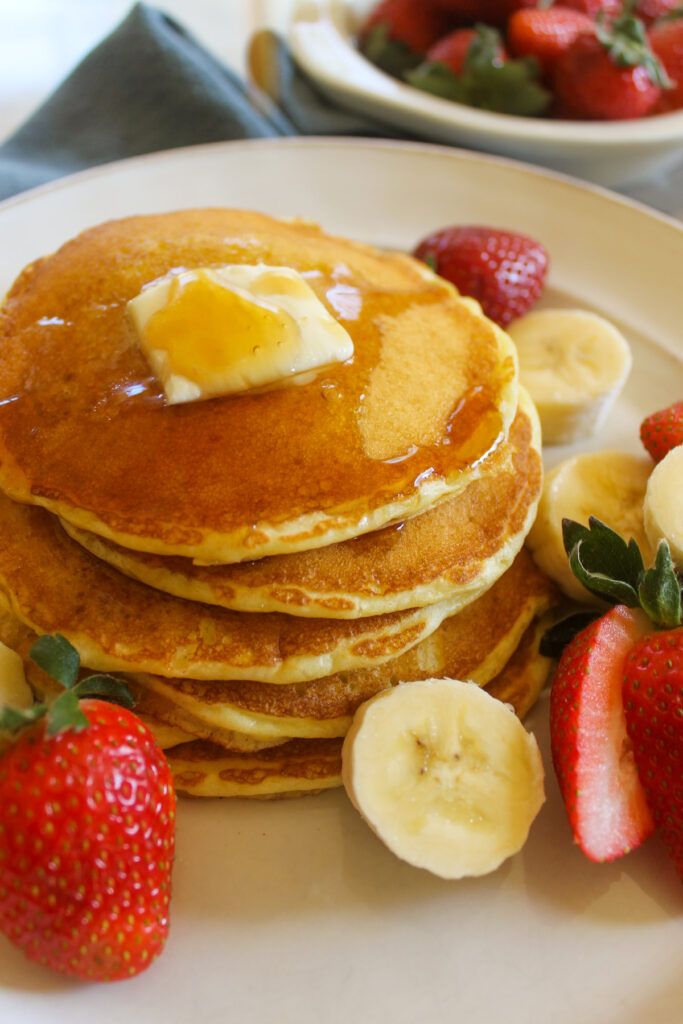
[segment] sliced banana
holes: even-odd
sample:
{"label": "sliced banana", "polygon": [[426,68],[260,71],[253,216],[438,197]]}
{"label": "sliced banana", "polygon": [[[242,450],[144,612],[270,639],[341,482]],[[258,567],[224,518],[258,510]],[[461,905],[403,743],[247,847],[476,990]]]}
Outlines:
{"label": "sliced banana", "polygon": [[15,651],[0,641],[0,709],[6,705],[23,709],[29,708],[33,703],[33,695],[26,681],[22,659]]}
{"label": "sliced banana", "polygon": [[524,845],[532,822],[544,802],[543,765],[535,738],[529,734],[509,706],[495,699],[475,684],[446,678],[407,683],[381,692],[359,708],[342,749],[342,779],[352,801],[373,830],[399,858],[449,880],[491,872]]}
{"label": "sliced banana", "polygon": [[568,518],[587,525],[589,516],[595,516],[626,539],[635,538],[647,566],[654,561],[654,551],[645,532],[643,517],[643,503],[653,463],[649,457],[608,450],[581,454],[560,463],[546,474],[536,519],[527,539],[527,544],[536,562],[558,585],[567,596],[583,603],[599,603],[598,599],[582,586],[571,571],[562,536],[562,518]]}
{"label": "sliced banana", "polygon": [[654,550],[662,538],[668,541],[673,561],[678,569],[683,569],[683,444],[671,450],[654,468],[649,479],[644,501],[644,522],[646,534]]}
{"label": "sliced banana", "polygon": [[531,312],[510,324],[507,330],[518,350],[520,383],[526,387],[537,407],[541,421],[544,444],[564,444],[589,437],[600,429],[625,382],[632,364],[630,348],[619,330],[601,316],[584,310],[568,309],[548,309]]}

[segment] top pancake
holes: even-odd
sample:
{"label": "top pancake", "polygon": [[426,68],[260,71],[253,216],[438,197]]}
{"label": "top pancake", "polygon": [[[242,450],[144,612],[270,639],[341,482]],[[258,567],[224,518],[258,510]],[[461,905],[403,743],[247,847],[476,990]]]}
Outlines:
{"label": "top pancake", "polygon": [[[464,488],[480,470],[481,460],[506,438],[517,402],[516,362],[512,342],[468,301],[410,257],[385,253],[325,234],[310,224],[280,221],[252,212],[209,209],[125,219],[95,227],[25,269],[9,293],[0,316],[0,487],[17,500],[43,505],[75,525],[138,550],[188,556],[207,562],[228,563],[327,545],[414,515]],[[304,274],[316,295],[353,337],[354,358],[319,373],[312,382],[170,407],[139,349],[125,306],[144,286],[175,268],[258,262],[288,266]]]}

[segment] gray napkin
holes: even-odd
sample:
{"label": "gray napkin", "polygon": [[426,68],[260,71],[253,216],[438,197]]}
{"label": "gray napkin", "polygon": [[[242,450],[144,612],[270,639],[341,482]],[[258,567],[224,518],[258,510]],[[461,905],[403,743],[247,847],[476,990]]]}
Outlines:
{"label": "gray napkin", "polygon": [[[247,83],[210,53],[179,24],[162,11],[139,2],[115,30],[84,59],[46,101],[0,148],[0,199],[88,167],[150,152],[207,142],[287,135],[330,135],[408,137],[398,129],[341,109],[326,100],[294,63],[284,42],[273,32],[260,32],[250,45],[258,84]],[[683,216],[683,159],[676,167],[623,192],[663,211]]]}
{"label": "gray napkin", "polygon": [[381,126],[336,109],[319,95],[296,68],[283,43],[271,33],[263,35],[273,65],[271,78],[280,95],[278,104],[220,62],[175,21],[154,7],[137,3],[120,25],[87,55],[39,109],[0,146],[0,199],[53,179],[95,165],[150,152],[213,141],[304,134],[378,134]]}

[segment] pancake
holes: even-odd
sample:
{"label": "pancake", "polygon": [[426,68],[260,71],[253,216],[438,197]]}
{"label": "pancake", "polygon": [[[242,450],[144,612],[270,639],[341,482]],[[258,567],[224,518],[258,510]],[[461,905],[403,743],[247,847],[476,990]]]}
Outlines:
{"label": "pancake", "polygon": [[[286,738],[261,740],[253,736],[246,736],[233,731],[213,728],[151,691],[145,689],[127,676],[125,681],[133,693],[136,713],[153,733],[159,745],[164,749],[199,738],[206,739],[231,750],[252,751],[272,746],[279,742],[285,742]],[[40,668],[30,657],[30,651],[37,638],[37,634],[18,620],[9,609],[0,607],[0,640],[21,655],[27,682],[36,700],[50,702],[62,692],[62,686]],[[80,677],[90,674],[90,670],[85,668],[80,671]]]}
{"label": "pancake", "polygon": [[[341,739],[292,740],[274,749],[248,754],[227,751],[220,747],[200,741],[191,742],[171,749],[167,755],[177,792],[186,796],[209,797],[245,797],[278,798],[314,793],[342,785],[341,768]],[[550,662],[538,653],[538,639],[546,625],[540,620],[527,629],[517,650],[510,661],[486,689],[512,705],[519,716],[523,718],[536,701],[548,674]]]}
{"label": "pancake", "polygon": [[135,579],[175,596],[246,612],[282,612],[294,615],[329,618],[350,618],[375,615],[430,604],[489,585],[508,567],[520,548],[533,521],[542,485],[540,430],[536,410],[524,390],[520,388],[520,404],[507,441],[488,461],[485,471],[460,494],[399,525],[320,549],[225,566],[196,566],[190,560],[136,552],[62,522],[69,535],[97,557]]}
{"label": "pancake", "polygon": [[[451,286],[409,256],[377,250],[325,234],[309,223],[278,220],[248,211],[209,209],[128,218],[95,227],[25,269],[11,288],[0,313],[0,487],[15,500],[44,506],[77,526],[137,550],[229,563],[324,546],[406,519],[462,490],[481,471],[487,455],[505,440],[518,402],[516,352],[509,338]],[[125,304],[170,269],[260,262],[295,268],[354,341],[354,357],[318,373],[309,383],[169,406],[138,345]]]}
{"label": "pancake", "polygon": [[553,621],[552,613],[535,619],[526,629],[516,649],[502,671],[484,687],[490,694],[503,702],[511,705],[519,718],[523,720],[535,704],[548,679],[553,660],[541,654],[539,648],[541,638]]}
{"label": "pancake", "polygon": [[184,678],[167,679],[146,673],[134,676],[137,682],[195,717],[216,727],[263,739],[287,737],[336,737],[345,735],[357,707],[380,690],[404,681],[443,676],[471,679],[481,685],[489,683],[510,659],[530,623],[559,602],[559,593],[545,575],[537,569],[527,550],[523,548],[510,569],[484,594],[463,611],[445,620],[435,632],[409,651],[381,665],[339,673],[305,683],[288,686],[275,686],[246,681],[201,681]]}
{"label": "pancake", "polygon": [[227,751],[219,746],[199,740],[184,744],[171,750],[167,756],[172,773],[176,792],[185,796],[208,797],[280,797],[315,793],[341,785],[341,740],[325,739],[321,740],[293,740],[281,746],[251,754]]}
{"label": "pancake", "polygon": [[77,648],[83,664],[103,672],[149,672],[164,676],[200,679],[245,679],[284,685],[388,660],[418,643],[464,603],[461,594],[427,607],[353,620],[305,619],[276,613],[248,614],[183,600],[155,590],[125,576],[98,560],[66,535],[55,518],[42,508],[19,504],[0,494],[0,585],[16,617],[38,633],[62,634]]}

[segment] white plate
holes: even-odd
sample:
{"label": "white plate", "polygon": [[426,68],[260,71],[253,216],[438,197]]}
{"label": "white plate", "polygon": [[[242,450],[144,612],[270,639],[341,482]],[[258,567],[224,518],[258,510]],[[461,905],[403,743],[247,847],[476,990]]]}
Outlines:
{"label": "white plate", "polygon": [[[488,878],[449,884],[398,862],[370,833],[340,791],[306,799],[280,802],[183,802],[179,811],[171,936],[165,953],[145,975],[113,986],[76,986],[31,964],[0,936],[0,1020],[34,1024],[119,1024],[132,1014],[145,1024],[181,1024],[246,1021],[252,1024],[367,1024],[435,1024],[439,1022],[552,1024],[675,1024],[681,1008],[680,885],[657,839],[614,865],[591,865],[573,845],[549,764],[545,701],[530,717],[546,760],[548,798],[523,851]],[[450,222],[477,222],[522,229],[544,240],[553,256],[549,300],[591,306],[623,323],[633,346],[636,368],[599,444],[638,450],[637,427],[642,414],[672,400],[683,392],[679,294],[669,282],[683,263],[683,232],[677,224],[626,201],[517,164],[432,146],[325,140],[280,140],[215,145],[140,158],[77,176],[0,205],[0,293],[26,262],[51,249],[83,227],[114,216],[217,203],[318,219],[326,229],[389,246],[410,248],[427,231]]]}
{"label": "white plate", "polygon": [[289,43],[296,60],[324,94],[337,104],[394,126],[418,138],[459,145],[532,162],[611,187],[644,182],[676,163],[683,154],[683,111],[626,121],[590,122],[512,116],[481,110],[433,96],[399,81],[376,68],[357,51],[353,28],[361,15],[375,5],[374,0],[306,0],[289,31]]}

